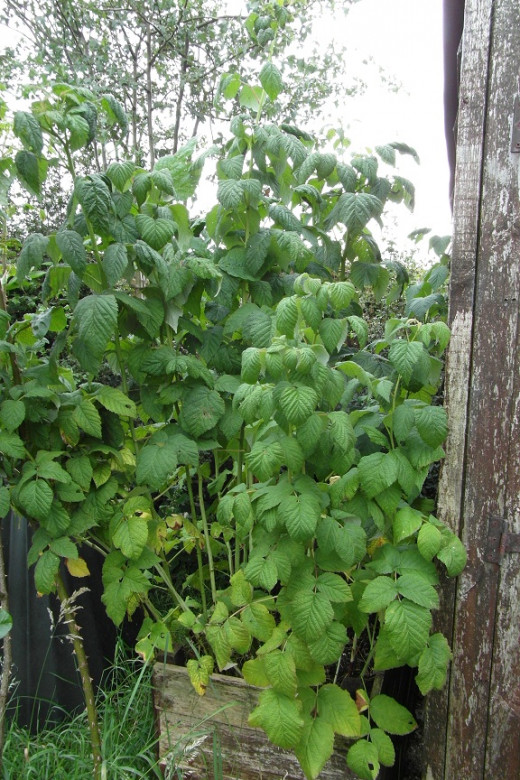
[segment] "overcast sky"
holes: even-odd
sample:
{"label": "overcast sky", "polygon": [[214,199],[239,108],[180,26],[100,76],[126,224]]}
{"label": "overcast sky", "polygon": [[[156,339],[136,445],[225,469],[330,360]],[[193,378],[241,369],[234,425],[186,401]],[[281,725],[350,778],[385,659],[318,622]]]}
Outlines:
{"label": "overcast sky", "polygon": [[[421,160],[420,166],[403,157],[398,171],[416,184],[416,206],[414,215],[408,216],[405,209],[399,209],[399,234],[405,234],[416,228],[431,227],[434,233],[445,235],[451,233],[451,217],[449,203],[449,174],[444,136],[443,91],[442,4],[440,0],[361,0],[352,6],[347,16],[337,25],[333,19],[324,19],[317,34],[327,39],[333,38],[347,46],[347,57],[344,63],[346,78],[359,74],[367,85],[365,92],[346,102],[343,123],[356,151],[391,141],[405,142],[417,150]],[[401,87],[396,91],[390,89],[379,68]],[[371,58],[374,64],[363,64]]]}

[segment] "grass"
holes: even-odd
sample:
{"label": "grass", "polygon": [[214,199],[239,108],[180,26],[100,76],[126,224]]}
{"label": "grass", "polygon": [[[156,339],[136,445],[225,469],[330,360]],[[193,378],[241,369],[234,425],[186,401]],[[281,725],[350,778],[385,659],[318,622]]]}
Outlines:
{"label": "grass", "polygon": [[[121,644],[117,649],[115,663],[110,669],[105,682],[98,694],[97,701],[103,749],[103,777],[107,780],[130,780],[134,778],[162,778],[155,752],[157,742],[151,691],[151,668],[143,665],[140,661],[126,658]],[[6,741],[3,756],[3,780],[90,780],[92,776],[92,763],[86,713],[71,716],[64,713],[63,722],[33,734],[11,722],[6,725]]]}

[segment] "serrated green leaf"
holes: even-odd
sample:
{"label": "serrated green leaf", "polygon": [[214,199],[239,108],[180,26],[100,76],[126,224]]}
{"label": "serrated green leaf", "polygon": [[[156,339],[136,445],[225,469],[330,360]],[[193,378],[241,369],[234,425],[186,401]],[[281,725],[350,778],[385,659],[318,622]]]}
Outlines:
{"label": "serrated green leaf", "polygon": [[241,620],[248,629],[252,636],[257,639],[264,642],[268,640],[271,636],[275,627],[275,619],[264,604],[254,602],[247,605],[241,614]]}
{"label": "serrated green leaf", "polygon": [[395,581],[391,578],[386,576],[380,576],[369,582],[364,591],[358,606],[361,611],[370,613],[379,611],[386,608],[397,597],[398,591]]}
{"label": "serrated green leaf", "polygon": [[33,194],[39,196],[41,193],[41,178],[40,167],[36,155],[31,152],[24,150],[20,150],[15,157],[15,164],[18,177],[24,186]]}
{"label": "serrated green leaf", "polygon": [[419,659],[418,668],[418,673],[415,679],[420,690],[423,695],[434,689],[441,690],[446,682],[447,670],[448,665],[451,658],[451,652],[446,638],[441,633],[431,634],[428,643],[428,647],[424,650]]}
{"label": "serrated green leaf", "polygon": [[261,481],[265,481],[279,472],[283,462],[283,451],[281,445],[277,442],[272,442],[256,441],[251,450],[246,456],[246,461],[255,476]]}
{"label": "serrated green leaf", "polygon": [[46,550],[39,558],[36,565],[34,575],[35,583],[37,591],[42,594],[49,594],[54,590],[56,577],[59,569],[60,559],[57,555],[49,550]]}
{"label": "serrated green leaf", "polygon": [[429,522],[422,525],[419,531],[417,539],[417,545],[420,553],[426,560],[430,561],[438,553],[442,546],[443,541],[441,532],[436,526]]}
{"label": "serrated green leaf", "polygon": [[177,467],[178,462],[176,448],[167,441],[158,441],[147,445],[140,450],[137,459],[136,478],[138,484],[144,484],[155,490],[162,488]]}
{"label": "serrated green leaf", "polygon": [[397,339],[391,344],[388,356],[391,364],[393,365],[402,377],[405,384],[408,385],[416,368],[422,369],[428,368],[429,362],[428,354],[421,342],[412,342],[402,339]]}
{"label": "serrated green leaf", "polygon": [[323,318],[319,325],[319,334],[324,346],[330,354],[339,351],[346,339],[349,331],[349,322],[345,319],[341,319]]}
{"label": "serrated green leaf", "polygon": [[437,554],[437,558],[443,562],[446,567],[449,576],[458,576],[463,570],[466,564],[467,558],[466,550],[460,539],[455,534],[449,536],[449,541],[441,548]]}
{"label": "serrated green leaf", "polygon": [[37,155],[41,154],[43,147],[43,137],[41,129],[37,119],[31,112],[21,111],[17,111],[14,116],[13,127],[13,132],[22,142],[26,148]]}
{"label": "serrated green leaf", "polygon": [[299,744],[294,747],[294,751],[307,780],[313,780],[317,778],[326,763],[332,755],[334,747],[334,732],[331,725],[319,717],[314,718],[308,715],[304,719],[304,726]]}
{"label": "serrated green leaf", "polygon": [[406,506],[396,512],[393,527],[393,536],[394,544],[398,544],[416,532],[421,526],[423,522],[423,514],[409,506]]}
{"label": "serrated green leaf", "polygon": [[0,486],[0,519],[5,518],[8,513],[10,509],[10,493],[8,488],[4,486]]}
{"label": "serrated green leaf", "polygon": [[433,586],[418,572],[408,572],[399,577],[396,583],[398,592],[404,597],[418,605],[431,609],[436,609],[439,605],[439,597],[437,592]]}
{"label": "serrated green leaf", "polygon": [[25,448],[24,443],[20,437],[15,433],[1,431],[0,434],[0,453],[8,457],[16,459],[24,458],[25,454]]}
{"label": "serrated green leaf", "polygon": [[68,472],[77,484],[86,491],[89,489],[93,471],[89,458],[86,456],[80,456],[78,457],[70,458],[65,465]]}
{"label": "serrated green leaf", "polygon": [[302,542],[306,541],[312,537],[315,531],[321,512],[321,507],[318,499],[311,495],[305,494],[301,495],[292,495],[282,500],[278,509],[278,513],[283,519],[290,537],[298,541]]}
{"label": "serrated green leaf", "polygon": [[334,615],[333,609],[331,603],[323,594],[305,591],[296,594],[293,598],[290,605],[290,611],[293,630],[297,636],[307,642],[312,642],[318,639],[327,625],[332,622]]}
{"label": "serrated green leaf", "polygon": [[67,535],[50,540],[49,547],[52,552],[61,557],[76,559],[78,558],[78,549],[72,540]]}
{"label": "serrated green leaf", "polygon": [[385,627],[391,645],[399,657],[407,661],[414,659],[417,654],[422,652],[426,646],[432,622],[432,618],[430,610],[404,599],[400,601],[393,601],[387,608],[385,614]]}
{"label": "serrated green leaf", "polygon": [[297,687],[297,682],[295,662],[293,656],[288,653],[276,649],[263,657],[264,667],[265,673],[270,685],[277,691],[291,697],[295,695]]}
{"label": "serrated green leaf", "polygon": [[383,453],[377,452],[370,455],[362,457],[357,466],[361,485],[364,492],[368,498],[373,498],[390,486],[397,479],[398,473],[398,467],[396,461],[392,458],[391,453]]}
{"label": "serrated green leaf", "polygon": [[79,301],[74,311],[73,320],[78,335],[73,344],[73,350],[85,370],[96,373],[108,343],[114,333],[117,323],[118,306],[115,297],[111,295],[89,295]]}
{"label": "serrated green leaf", "polygon": [[26,238],[22,247],[17,263],[17,280],[22,281],[33,268],[39,269],[43,261],[43,258],[49,242],[48,238],[39,233],[33,233]]}
{"label": "serrated green leaf", "polygon": [[114,162],[109,165],[106,172],[107,175],[115,186],[120,192],[124,191],[127,184],[131,178],[136,168],[133,162],[127,160]]}
{"label": "serrated green leaf", "polygon": [[148,536],[148,524],[145,518],[134,515],[129,517],[120,517],[115,523],[111,523],[111,532],[113,542],[116,548],[120,549],[127,558],[136,560],[140,555],[146,544]]}
{"label": "serrated green leaf", "polygon": [[112,211],[111,193],[104,179],[99,175],[96,174],[82,178],[78,177],[75,182],[75,194],[84,212],[85,216],[93,225],[94,229],[103,234],[107,234],[110,228],[109,223],[109,216]]}
{"label": "serrated green leaf", "polygon": [[224,400],[217,391],[205,387],[199,386],[188,393],[185,398],[181,414],[180,421],[183,428],[189,433],[196,438],[215,427],[225,412],[225,404]]}
{"label": "serrated green leaf", "polygon": [[[230,579],[231,587],[231,602],[234,606],[238,607],[246,605],[252,601],[253,591],[251,584],[247,581],[243,570],[239,569]],[[247,627],[247,621],[243,621]]]}
{"label": "serrated green leaf", "polygon": [[370,700],[369,711],[370,717],[376,724],[379,728],[388,733],[398,735],[404,735],[410,733],[417,728],[417,723],[409,711],[390,696],[383,694],[379,694]]}
{"label": "serrated green leaf", "polygon": [[49,514],[53,500],[53,493],[52,489],[46,481],[42,479],[35,479],[24,483],[19,492],[19,502],[21,507],[27,515],[40,521],[45,521]]}
{"label": "serrated green leaf", "polygon": [[259,697],[259,704],[251,713],[248,719],[250,725],[262,728],[267,734],[272,743],[286,749],[294,748],[300,741],[304,723],[300,713],[300,705],[297,700],[272,689],[268,689],[262,692]]}
{"label": "serrated green leaf", "polygon": [[55,237],[56,243],[62,254],[63,260],[71,267],[73,272],[78,276],[82,278],[87,266],[87,254],[83,243],[83,239],[80,234],[73,230],[64,229],[57,232]]}
{"label": "serrated green leaf", "polygon": [[319,397],[314,389],[303,385],[289,385],[283,389],[279,397],[279,404],[287,419],[292,424],[299,425],[305,422],[314,411],[318,403]]}
{"label": "serrated green leaf", "polygon": [[73,418],[78,427],[86,433],[100,439],[102,435],[101,424],[101,419],[98,411],[93,402],[84,397],[74,409],[73,414]]}
{"label": "serrated green leaf", "polygon": [[155,218],[140,213],[136,218],[136,224],[142,239],[151,247],[155,250],[160,250],[168,243],[173,235],[175,228],[175,223],[171,220],[162,218],[154,219]]}
{"label": "serrated green leaf", "polygon": [[346,226],[352,234],[359,234],[371,219],[379,217],[382,211],[383,205],[379,199],[372,195],[364,193],[358,193],[346,192],[341,195],[328,217],[325,223],[326,229],[329,229],[339,222]]}
{"label": "serrated green leaf", "polygon": [[377,747],[379,762],[384,766],[390,767],[394,765],[395,761],[395,750],[392,742],[389,736],[382,729],[370,729],[370,736],[371,742]]}
{"label": "serrated green leaf", "polygon": [[340,659],[345,647],[347,639],[345,627],[342,623],[334,621],[325,626],[320,636],[313,641],[308,642],[308,648],[312,659],[319,664],[324,666],[328,666],[335,663]]}
{"label": "serrated green leaf", "polygon": [[364,739],[360,739],[349,748],[347,755],[347,765],[357,776],[363,780],[375,780],[378,776],[380,768],[378,757],[378,751],[376,746]]}
{"label": "serrated green leaf", "polygon": [[0,641],[10,632],[13,622],[12,617],[4,608],[0,608]]}
{"label": "serrated green leaf", "polygon": [[271,100],[275,100],[283,89],[283,81],[282,76],[278,68],[273,63],[267,62],[262,68],[259,75],[260,82],[263,88]]}
{"label": "serrated green leaf", "polygon": [[444,441],[447,435],[447,416],[444,408],[437,406],[425,406],[420,408],[415,408],[415,424],[422,439],[431,447],[437,447]]}
{"label": "serrated green leaf", "polygon": [[251,384],[256,383],[262,367],[261,351],[254,347],[246,348],[242,353],[242,358],[241,377],[242,381]]}
{"label": "serrated green leaf", "polygon": [[135,403],[128,398],[121,390],[105,385],[100,388],[96,391],[95,396],[96,401],[109,411],[122,416],[135,417],[137,413]]}
{"label": "serrated green leaf", "polygon": [[113,243],[108,246],[104,252],[102,263],[103,268],[107,281],[110,286],[114,286],[119,281],[126,271],[128,264],[128,258],[126,246],[121,243]]}
{"label": "serrated green leaf", "polygon": [[230,179],[219,181],[217,192],[217,198],[224,208],[230,210],[236,210],[241,204],[244,198],[244,191],[241,180]]}
{"label": "serrated green leaf", "polygon": [[229,640],[228,633],[223,625],[208,625],[206,628],[206,637],[214,653],[217,664],[220,670],[223,670],[230,660],[232,652],[232,648]]}
{"label": "serrated green leaf", "polygon": [[281,299],[277,306],[276,313],[276,326],[279,332],[291,338],[294,336],[294,331],[298,318],[298,308],[295,295],[290,297],[286,297]]}
{"label": "serrated green leaf", "polygon": [[26,411],[23,401],[7,399],[8,400],[3,401],[0,407],[0,421],[6,430],[11,433],[19,427],[24,420]]}
{"label": "serrated green leaf", "polygon": [[361,732],[361,725],[359,713],[355,702],[347,691],[334,684],[326,684],[318,689],[317,704],[317,710],[320,717],[331,725],[335,733],[339,734],[346,737],[353,738],[360,736]]}

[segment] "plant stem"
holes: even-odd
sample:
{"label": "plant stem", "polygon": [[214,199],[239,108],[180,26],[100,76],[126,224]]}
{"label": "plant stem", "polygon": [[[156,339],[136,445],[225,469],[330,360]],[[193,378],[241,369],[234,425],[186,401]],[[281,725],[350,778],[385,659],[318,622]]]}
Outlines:
{"label": "plant stem", "polygon": [[174,586],[167,570],[162,563],[160,564],[156,564],[155,568],[159,575],[178,604],[186,613],[189,609],[184,601]]}
{"label": "plant stem", "polygon": [[[196,549],[198,570],[202,605],[204,617],[207,615],[207,604],[205,590],[202,555],[198,540],[196,540]],[[191,480],[191,476],[188,465],[186,467],[186,480],[190,505],[190,510],[194,524],[197,525],[197,516]]]}
{"label": "plant stem", "polygon": [[88,719],[94,769],[94,780],[102,780],[102,760],[101,741],[93,687],[83,642],[80,631],[75,619],[75,610],[70,601],[62,576],[59,572],[56,578],[57,591],[65,616],[70,638],[72,642],[83,689]]}
{"label": "plant stem", "polygon": [[205,539],[208,562],[211,589],[213,604],[217,603],[217,597],[215,577],[213,556],[211,550],[209,529],[205,509],[203,491],[203,480],[199,469],[198,472],[198,486],[199,506]]}

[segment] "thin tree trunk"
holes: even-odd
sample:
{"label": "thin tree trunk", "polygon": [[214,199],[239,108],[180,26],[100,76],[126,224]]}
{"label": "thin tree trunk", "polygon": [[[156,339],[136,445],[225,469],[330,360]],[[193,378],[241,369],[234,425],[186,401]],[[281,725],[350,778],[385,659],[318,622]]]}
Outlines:
{"label": "thin tree trunk", "polygon": [[147,103],[147,124],[149,147],[149,151],[150,167],[153,167],[155,160],[155,148],[153,130],[153,102],[152,77],[153,63],[152,46],[151,27],[148,23],[147,28],[146,46],[147,54],[146,83]]}
{"label": "thin tree trunk", "polygon": [[176,115],[174,131],[173,146],[174,153],[178,151],[180,128],[182,113],[182,105],[184,96],[186,81],[186,75],[188,68],[189,38],[186,32],[184,42],[184,48],[182,56],[179,89],[179,94],[176,109]]}

